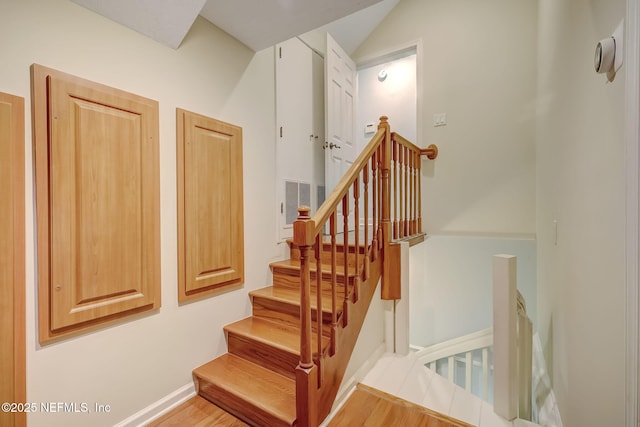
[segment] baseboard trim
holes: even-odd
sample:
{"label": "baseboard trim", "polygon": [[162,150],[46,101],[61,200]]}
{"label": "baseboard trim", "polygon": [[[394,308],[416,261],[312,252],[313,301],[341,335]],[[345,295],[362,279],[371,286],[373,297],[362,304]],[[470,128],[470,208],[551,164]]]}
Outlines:
{"label": "baseboard trim", "polygon": [[115,427],[141,427],[147,424],[165,414],[189,399],[196,395],[195,386],[192,382],[182,387],[170,394],[146,407],[124,420],[114,426]]}

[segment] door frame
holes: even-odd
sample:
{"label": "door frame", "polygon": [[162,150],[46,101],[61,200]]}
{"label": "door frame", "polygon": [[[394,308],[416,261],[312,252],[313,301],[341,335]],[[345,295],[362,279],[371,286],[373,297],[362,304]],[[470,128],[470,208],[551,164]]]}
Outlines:
{"label": "door frame", "polygon": [[625,339],[626,343],[625,420],[626,427],[638,427],[638,400],[640,396],[639,362],[640,328],[639,306],[640,308],[639,277],[640,252],[639,248],[640,236],[640,75],[640,0],[626,0],[626,21],[625,60],[626,65],[625,78],[625,127],[624,131],[626,150],[626,242],[626,328]]}
{"label": "door frame", "polygon": [[[385,318],[386,323],[388,319],[391,324],[385,326],[385,341],[394,345],[386,347],[388,351],[392,351],[402,354],[407,354],[409,343],[410,319],[410,281],[411,277],[408,270],[409,249],[407,244],[404,249],[403,259],[408,263],[403,268],[402,276],[403,299],[395,301],[390,305],[385,305],[391,319]],[[422,63],[423,53],[422,42],[420,39],[401,44],[388,49],[381,50],[365,56],[354,58],[357,72],[362,69],[386,62],[391,58],[398,57],[404,52],[415,52],[416,60],[416,145],[422,147],[423,123],[422,117],[423,107],[423,94]],[[359,92],[359,87],[356,87],[356,96]]]}
{"label": "door frame", "polygon": [[[422,40],[417,39],[409,42],[399,44],[390,48],[378,51],[368,55],[353,58],[356,64],[357,71],[381,63],[385,62],[389,59],[397,56],[404,52],[414,51],[416,56],[416,88],[417,92],[416,101],[416,141],[413,142],[418,146],[422,148],[423,128],[424,124],[422,119],[423,113],[423,100],[422,96],[423,90],[423,83],[422,72],[423,66],[422,62],[423,54]],[[356,87],[356,95],[359,89]],[[393,128],[393,122],[390,122],[392,126]]]}

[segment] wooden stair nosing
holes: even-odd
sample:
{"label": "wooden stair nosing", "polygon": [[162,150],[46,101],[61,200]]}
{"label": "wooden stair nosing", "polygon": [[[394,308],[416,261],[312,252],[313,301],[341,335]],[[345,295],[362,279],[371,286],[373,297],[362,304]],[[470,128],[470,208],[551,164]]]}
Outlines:
{"label": "wooden stair nosing", "polygon": [[[299,272],[301,267],[298,260],[289,259],[287,260],[283,260],[271,262],[270,266],[272,270],[280,270],[294,272]],[[323,278],[327,276],[330,281],[332,271],[330,265],[323,263],[321,266]],[[343,280],[345,275],[344,270],[344,266],[338,264],[336,270],[336,275],[338,278]],[[353,265],[349,265],[347,269],[347,276],[351,278],[356,276],[356,269]],[[317,270],[315,260],[310,265],[310,273],[315,274]]]}
{"label": "wooden stair nosing", "polygon": [[[300,299],[300,290],[292,288],[275,288],[271,286],[248,292],[253,304],[263,304],[265,301],[271,310],[277,310],[279,305],[285,306],[285,311],[290,312],[296,311],[299,315]],[[332,311],[331,296],[323,293],[322,298],[322,303],[323,323],[330,323]],[[311,302],[312,318],[314,322],[317,317],[317,294],[312,290]],[[336,306],[338,315],[342,312],[341,298],[337,297],[337,302]]]}
{"label": "wooden stair nosing", "polygon": [[[233,323],[223,327],[227,336],[228,352],[245,358],[255,363],[260,364],[292,379],[295,375],[295,370],[300,360],[300,328],[285,323],[252,316]],[[330,336],[322,334],[322,354],[329,350]],[[317,333],[313,333],[312,340],[313,357],[318,357],[317,346]]]}
{"label": "wooden stair nosing", "polygon": [[[299,315],[299,307],[291,306],[289,311],[284,310],[283,306],[279,306],[277,310],[269,307],[269,301],[262,302],[254,302],[252,313],[254,317],[262,318],[271,321],[282,322],[294,328],[300,329],[301,323]],[[322,332],[324,336],[329,337],[333,326],[331,321],[332,319],[325,314],[322,321]],[[317,311],[314,310],[312,317],[312,332],[317,334],[317,320],[316,315]],[[342,313],[341,311],[337,317],[337,323],[341,318]]]}
{"label": "wooden stair nosing", "polygon": [[234,334],[247,337],[253,341],[275,347],[279,349],[299,355],[300,334],[299,329],[283,323],[253,316],[251,316],[223,327],[226,334]]}
{"label": "wooden stair nosing", "polygon": [[199,394],[239,418],[251,424],[287,426],[294,426],[296,417],[295,400],[295,381],[254,363],[232,354],[227,353],[195,369],[193,373]]}
{"label": "wooden stair nosing", "polygon": [[[273,285],[276,287],[299,288],[300,274],[300,262],[293,260],[286,260],[282,261],[277,261],[270,264],[273,276]],[[355,282],[356,276],[355,267],[348,267],[346,281],[343,268],[338,266],[336,273],[336,278],[337,292],[344,294],[345,281],[350,288]],[[322,287],[324,293],[331,289],[332,277],[332,273],[330,267],[322,265]],[[315,262],[310,268],[311,290],[317,288],[317,278]]]}

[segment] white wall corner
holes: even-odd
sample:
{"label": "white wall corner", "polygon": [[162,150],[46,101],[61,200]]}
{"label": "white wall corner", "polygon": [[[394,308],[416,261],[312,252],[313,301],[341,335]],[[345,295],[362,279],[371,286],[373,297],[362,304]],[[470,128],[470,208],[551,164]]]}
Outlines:
{"label": "white wall corner", "polygon": [[640,48],[640,0],[627,0],[626,19],[625,61],[626,66],[625,79],[625,124],[626,166],[626,255],[626,327],[625,338],[626,344],[625,427],[640,427],[639,408],[640,385],[638,380],[639,344],[638,335],[640,331],[639,298],[639,268],[640,214],[639,210],[640,196],[640,118],[640,56],[638,52]]}
{"label": "white wall corner", "polygon": [[358,383],[362,381],[367,374],[375,365],[378,361],[386,352],[386,346],[383,342],[358,369],[352,376],[347,379],[344,379],[338,392],[331,412],[326,418],[321,427],[326,426],[333,417],[340,409],[354,390]]}

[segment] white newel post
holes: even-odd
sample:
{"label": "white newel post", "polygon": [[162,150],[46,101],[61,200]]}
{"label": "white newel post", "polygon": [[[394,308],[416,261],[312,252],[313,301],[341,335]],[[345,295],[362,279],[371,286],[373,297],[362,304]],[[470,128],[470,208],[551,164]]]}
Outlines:
{"label": "white newel post", "polygon": [[493,260],[493,321],[494,343],[494,412],[507,420],[512,420],[517,417],[518,397],[517,368],[517,292],[516,257],[511,255],[494,255]]}

